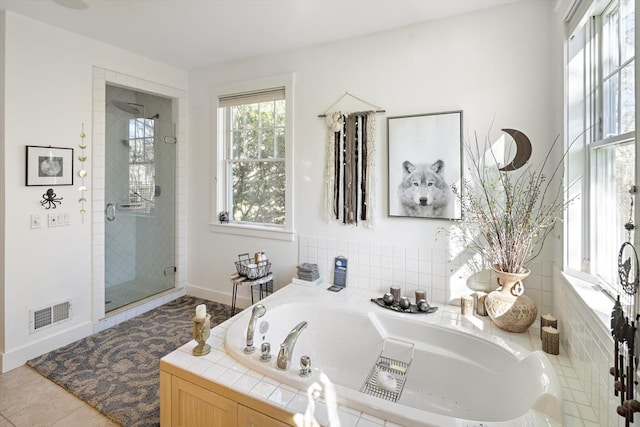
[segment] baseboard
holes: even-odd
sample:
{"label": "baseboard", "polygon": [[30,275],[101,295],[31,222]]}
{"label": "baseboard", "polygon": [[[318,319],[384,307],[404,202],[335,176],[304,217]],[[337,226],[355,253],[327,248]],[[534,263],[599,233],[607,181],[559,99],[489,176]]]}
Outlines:
{"label": "baseboard", "polygon": [[29,360],[86,337],[93,333],[93,327],[91,321],[86,321],[69,329],[53,334],[46,334],[38,340],[8,352],[0,353],[0,372],[5,373],[23,365]]}
{"label": "baseboard", "polygon": [[[188,295],[226,304],[231,305],[232,291],[232,285],[229,283],[229,292],[224,292],[217,290],[209,289],[187,284],[185,287],[187,296]],[[250,295],[247,292],[247,296],[239,295],[238,294],[236,304],[238,308],[243,309],[251,305]]]}

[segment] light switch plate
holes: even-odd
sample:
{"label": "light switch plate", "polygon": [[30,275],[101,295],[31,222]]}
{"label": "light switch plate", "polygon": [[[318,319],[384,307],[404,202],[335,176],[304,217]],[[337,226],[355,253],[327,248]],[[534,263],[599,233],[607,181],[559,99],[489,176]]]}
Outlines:
{"label": "light switch plate", "polygon": [[42,228],[42,219],[40,214],[32,214],[31,217],[31,229],[38,229]]}

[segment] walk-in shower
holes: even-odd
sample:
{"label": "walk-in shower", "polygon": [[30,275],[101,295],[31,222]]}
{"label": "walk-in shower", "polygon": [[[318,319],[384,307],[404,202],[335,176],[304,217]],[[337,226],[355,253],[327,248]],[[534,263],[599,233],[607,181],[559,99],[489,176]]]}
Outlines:
{"label": "walk-in shower", "polygon": [[105,159],[105,200],[104,213],[105,235],[105,311],[109,312],[132,303],[173,288],[175,284],[175,194],[176,142],[173,123],[169,119],[173,116],[171,99],[120,87],[107,85],[106,96]]}

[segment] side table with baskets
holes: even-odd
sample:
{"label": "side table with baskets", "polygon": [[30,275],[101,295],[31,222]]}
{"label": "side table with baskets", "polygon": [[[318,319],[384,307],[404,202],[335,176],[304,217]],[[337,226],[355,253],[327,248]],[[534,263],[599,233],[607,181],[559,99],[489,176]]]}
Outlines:
{"label": "side table with baskets", "polygon": [[236,314],[236,303],[238,286],[249,286],[252,305],[254,304],[254,294],[253,292],[254,286],[259,286],[259,298],[261,299],[273,292],[273,275],[271,272],[271,263],[267,260],[255,263],[248,253],[238,254],[238,261],[235,262],[237,272],[229,276],[233,286],[232,301],[232,315]]}

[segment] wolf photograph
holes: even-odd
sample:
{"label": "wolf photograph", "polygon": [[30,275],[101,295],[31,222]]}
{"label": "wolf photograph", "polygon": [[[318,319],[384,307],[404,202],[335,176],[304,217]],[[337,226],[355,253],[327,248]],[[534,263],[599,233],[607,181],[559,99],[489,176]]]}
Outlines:
{"label": "wolf photograph", "polygon": [[452,190],[452,185],[459,185],[461,180],[461,111],[452,112],[388,118],[389,168],[389,216],[452,219],[460,219],[460,207]]}

